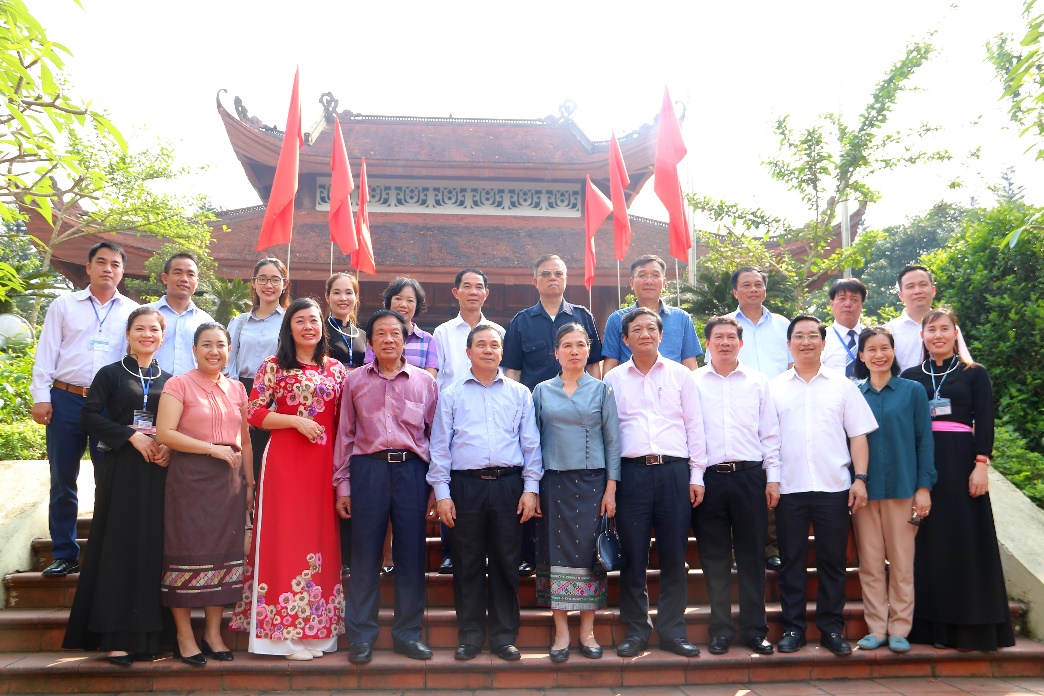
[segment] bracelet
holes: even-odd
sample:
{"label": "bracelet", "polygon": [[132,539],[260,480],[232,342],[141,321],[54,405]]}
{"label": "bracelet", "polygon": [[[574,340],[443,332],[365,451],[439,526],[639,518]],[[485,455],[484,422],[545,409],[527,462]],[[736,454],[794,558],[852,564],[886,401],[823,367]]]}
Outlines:
{"label": "bracelet", "polygon": [[209,443],[208,446],[207,456],[213,456],[212,452],[213,448],[213,443]]}

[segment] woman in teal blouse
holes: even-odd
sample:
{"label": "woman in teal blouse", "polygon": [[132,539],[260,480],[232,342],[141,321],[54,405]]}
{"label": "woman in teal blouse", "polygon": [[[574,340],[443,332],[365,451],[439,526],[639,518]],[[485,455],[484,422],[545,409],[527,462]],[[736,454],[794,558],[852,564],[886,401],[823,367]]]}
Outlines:
{"label": "woman in teal blouse", "polygon": [[615,515],[616,485],[620,478],[620,437],[616,402],[610,386],[585,372],[590,350],[590,338],[581,324],[569,323],[559,329],[555,338],[555,355],[562,369],[559,376],[538,384],[532,392],[537,422],[540,433],[544,473],[540,487],[540,511],[536,530],[537,604],[552,608],[555,625],[555,637],[549,654],[553,662],[568,660],[570,641],[566,612],[580,610],[579,649],[584,658],[600,658],[603,652],[594,637],[594,610],[606,607],[607,583],[605,571],[596,567],[596,542],[602,514]]}
{"label": "woman in teal blouse", "polygon": [[869,457],[866,507],[853,515],[860,562],[859,570],[868,634],[856,644],[862,649],[874,649],[886,643],[893,652],[907,652],[910,648],[907,636],[911,629],[914,605],[914,587],[913,574],[915,538],[919,521],[929,514],[931,506],[930,491],[937,478],[934,462],[934,446],[929,405],[924,389],[915,382],[900,378],[894,352],[894,339],[887,327],[875,326],[863,330],[859,338],[856,377],[866,380],[859,386],[880,427],[868,435]]}

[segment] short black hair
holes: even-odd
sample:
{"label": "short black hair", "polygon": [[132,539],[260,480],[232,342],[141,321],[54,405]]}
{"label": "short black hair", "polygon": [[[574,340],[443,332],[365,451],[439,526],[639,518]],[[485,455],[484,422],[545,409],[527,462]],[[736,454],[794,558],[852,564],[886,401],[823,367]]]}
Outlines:
{"label": "short black hair", "polygon": [[193,336],[193,346],[198,345],[201,335],[205,332],[211,330],[219,330],[223,332],[230,345],[231,339],[230,334],[225,326],[217,322],[212,321],[200,324],[196,329]]}
{"label": "short black hair", "polygon": [[899,272],[897,278],[897,288],[901,290],[903,277],[907,274],[916,271],[924,271],[928,276],[930,283],[934,286],[934,277],[930,270],[924,266],[920,265],[908,265]]}
{"label": "short black hair", "polygon": [[391,299],[395,296],[400,294],[405,287],[410,287],[414,292],[417,302],[415,317],[424,313],[427,307],[426,300],[426,295],[420,283],[415,279],[407,277],[398,277],[390,283],[383,293],[384,305],[385,309],[390,309]]}
{"label": "short black hair", "polygon": [[374,312],[364,327],[367,342],[372,346],[373,326],[378,319],[385,317],[394,317],[400,323],[404,341],[407,338],[409,330],[405,318],[399,312],[388,309],[382,309]]}
{"label": "short black hair", "polygon": [[454,288],[459,288],[463,280],[464,275],[471,273],[475,274],[481,277],[483,282],[484,287],[488,289],[489,285],[488,278],[484,272],[475,268],[465,268],[457,273],[454,282]]}
{"label": "short black hair", "polygon": [[[323,312],[317,301],[310,297],[295,299],[285,310],[279,332],[278,344],[275,355],[277,364],[284,370],[293,369],[304,369],[297,357],[297,352],[293,337],[291,324],[294,315],[310,307],[316,310],[322,323]],[[327,331],[324,324],[320,330],[320,338],[313,351],[312,361],[323,370],[328,351]]]}
{"label": "short black hair", "polygon": [[[859,337],[858,341],[857,354],[863,352],[866,342],[874,336],[882,335],[887,337],[894,351],[895,343],[893,334],[887,327],[880,325],[876,325],[870,327],[864,328]],[[869,367],[860,359],[857,359],[854,364],[854,374],[857,379],[864,380],[870,377]],[[891,376],[898,376],[900,372],[900,368],[896,359],[893,357],[891,368]]]}
{"label": "short black hair", "polygon": [[667,268],[665,261],[659,256],[650,254],[640,256],[630,264],[630,273],[631,277],[634,277],[635,271],[639,268],[650,263],[654,262],[660,267],[662,272],[665,273]]}
{"label": "short black hair", "polygon": [[704,328],[705,340],[709,341],[713,328],[720,325],[727,325],[735,327],[737,331],[738,338],[742,341],[743,328],[739,322],[734,318],[729,316],[715,316],[708,320]]}
{"label": "short black hair", "polygon": [[803,314],[793,318],[788,326],[787,333],[787,340],[790,341],[792,336],[793,331],[796,324],[802,321],[811,321],[816,323],[822,340],[826,340],[826,327],[820,319],[811,315]]}
{"label": "short black hair", "polygon": [[768,282],[768,275],[762,270],[753,266],[746,265],[739,268],[731,275],[730,282],[731,288],[735,291],[738,287],[738,282],[739,278],[743,273],[754,272],[759,274],[762,278],[763,282],[767,288]]}
{"label": "short black hair", "polygon": [[173,263],[177,259],[187,259],[192,261],[196,265],[198,270],[199,263],[195,255],[187,251],[177,253],[168,258],[164,265],[163,272],[164,274],[168,274]]}
{"label": "short black hair", "polygon": [[549,261],[556,260],[561,263],[565,269],[566,265],[563,259],[559,256],[555,254],[544,254],[535,261],[533,267],[534,277],[537,277],[540,266]]}
{"label": "short black hair", "polygon": [[648,315],[654,317],[659,332],[662,333],[663,329],[663,322],[658,313],[646,307],[635,307],[626,312],[622,318],[622,336],[627,336],[630,324],[643,315]]}
{"label": "short black hair", "polygon": [[127,256],[122,246],[115,242],[106,240],[97,243],[91,247],[88,253],[88,263],[91,263],[98,252],[103,248],[108,249],[120,255],[123,265],[126,265],[127,261]]}
{"label": "short black hair", "polygon": [[590,343],[590,337],[585,328],[579,322],[570,322],[563,325],[556,332],[553,343],[553,344],[556,351],[563,337],[567,334],[573,332],[579,332],[583,334],[586,340]]}
{"label": "short black hair", "polygon": [[856,293],[860,294],[864,303],[867,297],[867,288],[863,282],[857,278],[838,278],[833,282],[828,291],[829,299],[832,301],[838,293]]}
{"label": "short black hair", "polygon": [[504,337],[496,327],[490,324],[484,323],[480,323],[470,330],[466,340],[466,348],[472,348],[473,338],[477,333],[484,331],[493,331],[497,336],[503,345]]}

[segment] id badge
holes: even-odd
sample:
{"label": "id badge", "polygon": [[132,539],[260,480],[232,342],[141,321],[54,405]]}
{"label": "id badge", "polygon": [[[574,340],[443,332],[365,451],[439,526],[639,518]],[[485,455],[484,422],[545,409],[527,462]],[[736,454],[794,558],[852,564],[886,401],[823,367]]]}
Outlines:
{"label": "id badge", "polygon": [[88,349],[91,351],[97,351],[108,352],[110,344],[108,340],[98,339],[90,339],[89,342]]}
{"label": "id badge", "polygon": [[951,399],[947,398],[938,398],[936,399],[931,399],[929,402],[932,417],[952,415]]}
{"label": "id badge", "polygon": [[156,428],[154,422],[154,415],[147,411],[143,410],[134,410],[132,427],[137,431],[152,436],[156,434]]}

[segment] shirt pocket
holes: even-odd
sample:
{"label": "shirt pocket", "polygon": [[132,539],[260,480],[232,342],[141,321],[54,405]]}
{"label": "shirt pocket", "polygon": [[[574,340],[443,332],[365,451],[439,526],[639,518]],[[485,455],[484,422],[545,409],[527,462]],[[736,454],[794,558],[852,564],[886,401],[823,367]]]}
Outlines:
{"label": "shirt pocket", "polygon": [[424,418],[425,409],[423,404],[404,399],[402,406],[402,411],[399,415],[402,423],[408,427],[422,432],[425,423]]}
{"label": "shirt pocket", "polygon": [[506,432],[513,435],[518,433],[522,411],[521,407],[513,409],[509,407],[494,408],[493,415],[494,423]]}
{"label": "shirt pocket", "polygon": [[549,342],[545,339],[537,339],[535,340],[523,341],[522,346],[526,362],[532,364],[541,364],[549,354]]}

